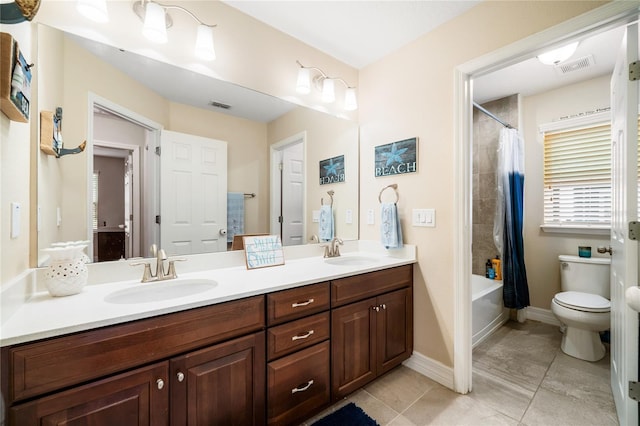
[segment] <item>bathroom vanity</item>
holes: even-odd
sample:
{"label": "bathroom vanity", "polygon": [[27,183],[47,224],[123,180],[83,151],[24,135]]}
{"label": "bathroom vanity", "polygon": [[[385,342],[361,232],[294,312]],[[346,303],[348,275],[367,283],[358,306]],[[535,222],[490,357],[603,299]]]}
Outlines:
{"label": "bathroom vanity", "polygon": [[[154,313],[145,318],[102,326],[78,326],[86,329],[40,339],[29,340],[2,346],[2,392],[6,401],[8,425],[59,424],[66,421],[93,424],[180,425],[185,424],[289,425],[301,422],[398,365],[411,355],[413,344],[412,259],[381,258],[372,265],[329,266],[311,273],[303,260],[289,264],[290,279],[285,269],[269,268],[255,271],[233,270],[228,275],[271,282],[282,281],[285,288],[259,289],[252,295],[235,298],[226,295],[217,299],[210,294],[202,306],[181,306],[174,312]],[[301,281],[297,275],[306,269],[311,278]],[[217,286],[224,286],[223,274]],[[60,302],[73,297],[47,301]]]}

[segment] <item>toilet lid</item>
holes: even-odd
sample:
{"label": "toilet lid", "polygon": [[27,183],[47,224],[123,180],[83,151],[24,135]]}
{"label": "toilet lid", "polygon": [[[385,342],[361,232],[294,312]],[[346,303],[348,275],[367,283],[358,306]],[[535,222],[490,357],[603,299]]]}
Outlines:
{"label": "toilet lid", "polygon": [[566,292],[562,292],[555,295],[554,300],[560,305],[573,309],[590,312],[610,312],[610,301],[599,295],[573,291],[568,291]]}

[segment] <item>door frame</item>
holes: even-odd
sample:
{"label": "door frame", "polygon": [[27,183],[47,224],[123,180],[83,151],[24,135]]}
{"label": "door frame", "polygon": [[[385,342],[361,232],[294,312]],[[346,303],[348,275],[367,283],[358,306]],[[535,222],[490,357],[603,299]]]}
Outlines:
{"label": "door frame", "polygon": [[[93,170],[94,143],[103,141],[94,141],[94,108],[104,109],[126,120],[145,128],[147,132],[147,138],[142,162],[145,172],[142,177],[140,194],[142,198],[140,203],[141,217],[144,217],[144,229],[140,229],[141,235],[145,235],[145,241],[141,240],[140,256],[145,257],[144,247],[150,246],[151,243],[159,241],[159,228],[152,218],[159,213],[159,161],[155,153],[155,148],[160,146],[160,133],[163,128],[162,125],[92,92],[88,92],[87,122],[87,144],[85,149],[87,157],[86,174]],[[87,207],[86,218],[87,238],[90,242],[87,248],[87,253],[90,259],[93,259],[93,239],[92,216],[88,203],[92,196],[92,180],[87,178],[86,195]]]}
{"label": "door frame", "polygon": [[[96,147],[118,150],[127,153],[131,153],[133,165],[132,194],[132,203],[131,212],[134,218],[131,224],[131,232],[133,236],[133,242],[131,249],[130,257],[136,257],[140,256],[141,240],[141,224],[140,207],[141,203],[140,168],[140,146],[124,143],[98,140],[94,139],[93,144],[94,150],[92,158],[92,166],[94,155],[104,155],[96,152]],[[92,169],[87,169],[87,173],[92,173]],[[117,156],[117,158],[126,158],[122,156]]]}
{"label": "door frame", "polygon": [[[307,178],[307,137],[306,130],[274,143],[270,147],[270,217],[269,219],[270,233],[276,235],[280,235],[278,218],[280,213],[279,208],[281,200],[280,187],[280,181],[281,179],[279,166],[280,152],[290,145],[297,143],[302,143],[303,159],[303,174],[305,178],[305,189]],[[305,190],[303,197],[303,236],[307,236],[307,191]]]}
{"label": "door frame", "polygon": [[473,79],[529,58],[553,47],[588,34],[607,30],[630,22],[637,18],[639,9],[635,2],[611,2],[593,10],[460,65],[455,68],[454,73],[454,193],[463,194],[463,197],[454,197],[454,324],[453,386],[456,392],[466,394],[472,390],[471,296],[471,279],[472,181],[471,163],[472,147],[473,109]]}

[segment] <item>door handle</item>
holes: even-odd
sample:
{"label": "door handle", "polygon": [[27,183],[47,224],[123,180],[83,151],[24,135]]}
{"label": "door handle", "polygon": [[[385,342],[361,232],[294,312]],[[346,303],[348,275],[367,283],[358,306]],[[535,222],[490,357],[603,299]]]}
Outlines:
{"label": "door handle", "polygon": [[602,254],[607,253],[609,253],[610,255],[614,254],[612,252],[612,248],[609,246],[610,247],[600,246],[597,249],[598,253]]}

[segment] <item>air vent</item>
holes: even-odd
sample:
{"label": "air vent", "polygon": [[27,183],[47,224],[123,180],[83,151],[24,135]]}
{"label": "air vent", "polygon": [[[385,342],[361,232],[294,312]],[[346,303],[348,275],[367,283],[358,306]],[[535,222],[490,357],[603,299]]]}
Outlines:
{"label": "air vent", "polygon": [[210,101],[209,104],[211,106],[218,108],[225,109],[227,110],[231,108],[231,105],[226,104],[214,101]]}
{"label": "air vent", "polygon": [[565,62],[555,66],[555,69],[558,74],[562,75],[581,70],[588,68],[596,64],[592,55],[588,55],[569,62]]}

